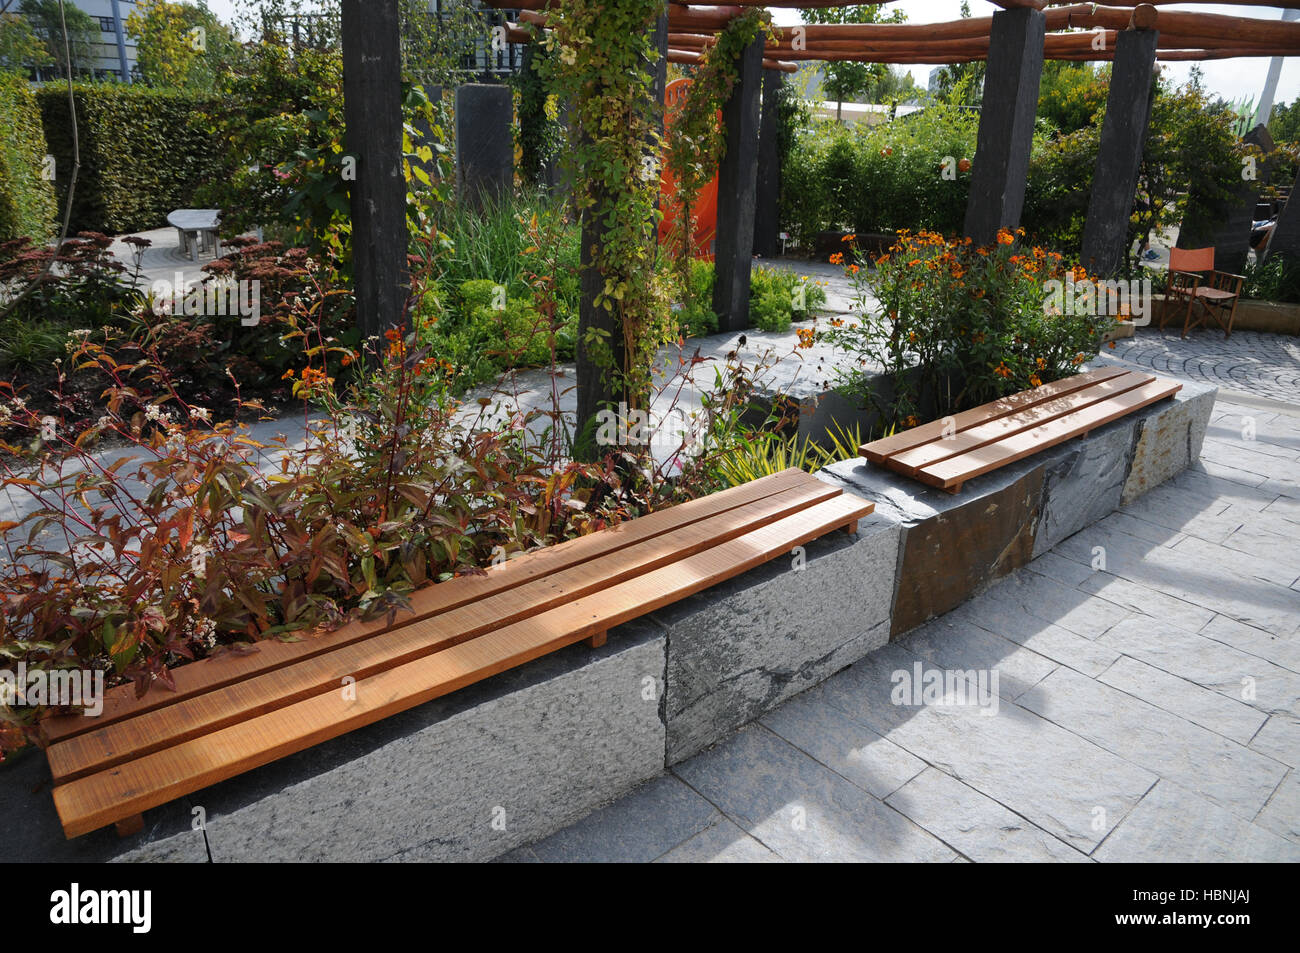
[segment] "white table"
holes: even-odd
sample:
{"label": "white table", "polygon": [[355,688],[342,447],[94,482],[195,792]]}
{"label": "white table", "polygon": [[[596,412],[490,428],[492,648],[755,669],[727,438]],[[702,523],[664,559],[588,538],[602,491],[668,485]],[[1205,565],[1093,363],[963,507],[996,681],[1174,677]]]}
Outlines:
{"label": "white table", "polygon": [[214,257],[220,257],[221,250],[218,232],[220,216],[220,211],[215,209],[177,209],[168,214],[167,219],[168,224],[177,229],[181,250],[191,256],[193,261],[198,261],[200,249],[204,246],[213,253]]}

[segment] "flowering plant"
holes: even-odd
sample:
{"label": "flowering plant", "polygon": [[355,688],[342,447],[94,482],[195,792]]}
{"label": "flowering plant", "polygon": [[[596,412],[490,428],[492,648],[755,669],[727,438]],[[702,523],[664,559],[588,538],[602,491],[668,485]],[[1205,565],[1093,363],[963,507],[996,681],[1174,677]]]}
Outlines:
{"label": "flowering plant", "polygon": [[[909,427],[926,417],[939,417],[1074,373],[1096,350],[1101,331],[1116,318],[1089,312],[1106,309],[1070,308],[1068,314],[1050,305],[1050,283],[1073,280],[1080,285],[1092,280],[1080,266],[1068,270],[1061,254],[1019,244],[1018,234],[1002,228],[991,247],[977,247],[968,239],[948,239],[934,232],[901,233],[899,240],[868,269],[851,264],[845,268],[855,291],[854,321],[836,321],[819,332],[822,339],[857,355],[856,366],[840,382],[875,405],[887,422]],[[889,397],[882,396],[865,369],[883,370],[889,385]]]}

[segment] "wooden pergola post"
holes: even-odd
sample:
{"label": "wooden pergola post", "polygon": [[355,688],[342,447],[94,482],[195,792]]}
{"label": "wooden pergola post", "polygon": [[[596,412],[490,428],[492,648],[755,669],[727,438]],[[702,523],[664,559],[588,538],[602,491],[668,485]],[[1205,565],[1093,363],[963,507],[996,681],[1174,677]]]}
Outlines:
{"label": "wooden pergola post", "polygon": [[736,331],[749,327],[749,304],[758,162],[760,103],[764,38],[760,34],[740,54],[739,77],[722,111],[727,150],[719,165],[713,308],[719,317],[719,330]]}
{"label": "wooden pergola post", "polygon": [[351,187],[352,246],[358,324],[363,340],[402,325],[409,293],[408,240],[406,217],[406,185],[402,165],[401,63],[398,0],[342,0],[341,14],[346,146],[355,163],[355,179]]}
{"label": "wooden pergola post", "polygon": [[1152,81],[1156,58],[1158,31],[1153,28],[1121,31],[1117,38],[1105,114],[1082,241],[1081,264],[1091,273],[1107,277],[1119,272],[1125,261],[1129,226],[1151,108]]}
{"label": "wooden pergola post", "polygon": [[995,12],[992,18],[985,83],[969,199],[965,219],[965,233],[979,244],[992,244],[999,227],[1016,228],[1022,212],[1043,61],[1046,18],[1040,10],[1023,8]]}

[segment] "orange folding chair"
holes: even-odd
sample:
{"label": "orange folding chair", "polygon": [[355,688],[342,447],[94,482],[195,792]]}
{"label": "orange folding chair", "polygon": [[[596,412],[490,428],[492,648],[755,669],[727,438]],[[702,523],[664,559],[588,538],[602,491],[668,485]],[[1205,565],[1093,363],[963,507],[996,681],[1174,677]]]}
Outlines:
{"label": "orange folding chair", "polygon": [[[1182,336],[1186,337],[1190,329],[1212,320],[1225,332],[1225,338],[1230,336],[1236,308],[1244,281],[1244,276],[1216,271],[1214,267],[1215,248],[1207,247],[1198,249],[1184,249],[1174,248],[1170,250],[1168,295],[1171,300],[1186,301],[1184,325]],[[1167,310],[1158,325],[1163,329],[1168,316]],[[1193,320],[1193,310],[1197,310],[1197,318]]]}

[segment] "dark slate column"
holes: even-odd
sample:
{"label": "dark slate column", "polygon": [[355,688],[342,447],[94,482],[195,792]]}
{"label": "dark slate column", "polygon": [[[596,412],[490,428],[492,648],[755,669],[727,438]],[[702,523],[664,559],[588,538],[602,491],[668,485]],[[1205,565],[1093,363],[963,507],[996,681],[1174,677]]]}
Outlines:
{"label": "dark slate column", "polygon": [[1128,232],[1148,123],[1158,30],[1126,30],[1118,33],[1107,102],[1082,242],[1081,263],[1092,273],[1107,276],[1118,274],[1124,264],[1128,243]]}
{"label": "dark slate column", "polygon": [[779,152],[777,147],[778,125],[778,99],[784,76],[779,70],[765,69],[763,73],[761,118],[759,140],[753,253],[766,258],[775,257],[780,250],[779,225],[779,198],[781,175]]}
{"label": "dark slate column", "polygon": [[343,49],[346,143],[349,154],[356,159],[356,177],[351,189],[355,283],[358,322],[363,338],[379,334],[402,323],[409,291],[406,185],[402,165],[401,65],[398,0],[343,0],[341,11]]}
{"label": "dark slate column", "polygon": [[[1256,161],[1254,179],[1240,179],[1230,202],[1217,208],[1208,208],[1196,201],[1192,202],[1180,229],[1177,246],[1181,248],[1197,248],[1212,246],[1216,249],[1215,262],[1217,270],[1242,275],[1247,261],[1255,209],[1261,193],[1272,179],[1275,162]],[[1243,137],[1245,143],[1258,147],[1265,156],[1277,148],[1266,127],[1261,123]],[[1196,183],[1190,183],[1193,200],[1197,197]]]}
{"label": "dark slate column", "polygon": [[977,143],[964,232],[980,244],[991,244],[999,227],[1016,227],[1021,219],[1042,67],[1046,18],[1042,12],[1028,7],[998,11],[993,16]]}
{"label": "dark slate column", "polygon": [[1278,217],[1277,223],[1270,237],[1264,256],[1266,260],[1276,253],[1295,262],[1300,262],[1300,175],[1297,175],[1289,198]]}
{"label": "dark slate column", "polygon": [[465,84],[457,87],[455,108],[457,180],[459,195],[472,203],[484,198],[507,196],[513,187],[514,144],[512,131],[513,105],[510,87],[494,84]]}
{"label": "dark slate column", "polygon": [[714,247],[716,277],[712,307],[718,315],[720,331],[736,331],[749,327],[749,301],[757,178],[763,39],[760,35],[740,55],[739,79],[721,113],[726,132],[726,152],[720,164],[718,176],[717,227]]}

